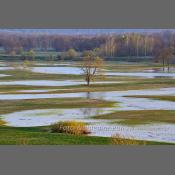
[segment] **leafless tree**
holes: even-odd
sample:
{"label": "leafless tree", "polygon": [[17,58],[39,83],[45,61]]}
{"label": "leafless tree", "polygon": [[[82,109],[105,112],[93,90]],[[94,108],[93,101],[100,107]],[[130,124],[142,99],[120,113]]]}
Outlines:
{"label": "leafless tree", "polygon": [[85,76],[85,81],[86,81],[88,86],[89,86],[91,81],[92,81],[94,77],[101,68],[102,68],[103,64],[103,59],[98,56],[91,54],[92,55],[85,56],[83,59],[83,61],[81,69],[82,69]]}

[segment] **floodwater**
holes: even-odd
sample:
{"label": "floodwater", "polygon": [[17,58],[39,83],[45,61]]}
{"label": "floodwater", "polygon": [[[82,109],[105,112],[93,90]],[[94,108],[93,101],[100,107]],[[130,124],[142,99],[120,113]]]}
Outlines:
{"label": "floodwater", "polygon": [[[64,74],[69,75],[67,74],[78,75],[83,74],[83,72],[81,68],[79,67],[73,67],[69,65],[72,63],[54,63],[52,67],[52,65],[48,66],[45,66],[48,64],[44,63],[36,63],[35,62],[34,67],[31,67],[31,71],[34,72],[52,74]],[[151,78],[164,77],[171,78],[175,78],[175,74],[174,70],[175,68],[170,68],[171,72],[167,72],[167,70],[164,71],[166,72],[162,72],[162,68],[157,68],[159,69],[153,69],[145,70],[141,72],[117,72],[104,69],[104,74],[110,76],[129,76],[136,77]],[[4,67],[0,67],[0,70],[5,70],[14,69],[13,67],[5,66]],[[40,65],[40,67],[37,67],[37,65]],[[172,71],[173,69],[173,73]]]}
{"label": "floodwater", "polygon": [[[22,80],[20,81],[2,81],[1,80],[0,85],[20,85],[37,86],[66,86],[81,85],[86,84],[85,81],[67,80],[60,81],[48,80]],[[120,83],[124,83],[124,81],[99,81],[97,82],[91,82],[91,84],[103,84]]]}
{"label": "floodwater", "polygon": [[149,72],[110,72],[106,73],[106,75],[115,76],[127,76],[138,77],[151,78],[162,77],[175,78],[175,73],[169,73],[165,72],[165,73]]}
{"label": "floodwater", "polygon": [[111,109],[107,108],[100,109],[96,108],[81,108],[79,109],[51,109],[33,110],[29,110],[8,114],[3,117],[6,122],[8,122],[9,127],[10,126],[22,127],[33,126],[43,126],[52,124],[59,121],[63,121],[74,120],[86,122],[88,124],[87,127],[91,132],[91,134],[89,135],[95,136],[99,136],[110,137],[115,134],[119,134],[127,138],[134,138],[142,140],[162,141],[167,142],[171,142],[175,143],[175,126],[172,124],[163,124],[157,123],[144,125],[134,126],[126,126],[115,123],[115,125],[109,123],[109,121],[105,120],[90,119],[89,116],[98,115],[112,112]]}
{"label": "floodwater", "polygon": [[109,137],[117,133],[122,135],[128,138],[132,137],[137,139],[170,142],[175,142],[175,124],[157,123],[134,126],[128,126],[117,124],[110,124],[111,120],[106,120],[92,119],[89,117],[106,113],[110,113],[114,111],[127,110],[159,110],[157,109],[166,110],[175,110],[175,102],[158,100],[154,100],[145,98],[140,98],[126,97],[124,96],[131,95],[175,95],[175,88],[160,88],[162,89],[146,90],[139,90],[119,91],[105,92],[75,93],[53,94],[34,94],[0,95],[0,99],[26,99],[49,98],[61,98],[80,97],[94,99],[98,99],[109,100],[118,102],[120,103],[111,108],[86,108],[64,109],[53,109],[33,110],[29,110],[11,113],[11,114],[2,115],[2,119],[7,122],[11,126],[20,126],[18,127],[27,126],[40,126],[49,125],[58,121],[71,120],[76,120],[83,121],[89,123],[88,128],[92,131],[91,135]]}
{"label": "floodwater", "polygon": [[[24,127],[31,126],[45,126],[60,121],[70,120],[74,120],[83,121],[88,123],[88,127],[92,134],[89,135],[98,136],[110,137],[114,134],[120,134],[128,138],[132,137],[137,139],[158,141],[171,142],[175,143],[175,124],[159,123],[155,123],[147,124],[143,125],[131,126],[122,125],[116,122],[115,124],[111,124],[111,120],[107,120],[93,119],[90,117],[98,115],[109,113],[116,111],[143,110],[175,110],[175,102],[170,101],[156,100],[146,98],[142,98],[126,97],[132,95],[164,95],[175,96],[175,87],[170,88],[153,89],[141,90],[116,91],[104,92],[85,92],[77,93],[43,94],[29,94],[40,92],[44,93],[49,91],[52,89],[41,90],[43,89],[31,90],[23,90],[17,91],[26,94],[0,94],[0,100],[30,99],[53,98],[74,98],[79,97],[91,99],[96,99],[107,100],[116,102],[116,105],[110,108],[85,108],[63,109],[46,109],[30,110],[20,111],[8,114],[1,115],[2,119],[7,122],[7,125],[12,126]],[[85,82],[80,80],[66,80],[62,81],[46,80],[26,80],[24,81],[1,81],[0,85],[15,85],[38,86],[65,86],[78,85],[85,84]],[[53,67],[57,65],[50,67],[33,67],[30,71],[37,72],[53,74],[72,74],[77,75],[82,74],[82,70],[77,67],[71,67],[68,65],[64,65],[58,64],[58,67]],[[126,76],[150,78],[163,77],[175,78],[175,73],[165,73],[159,72],[153,70],[149,70],[144,72],[116,72],[104,71],[106,75],[115,76]],[[98,82],[91,82],[95,84],[116,83],[122,83],[119,81],[102,81]],[[7,70],[13,68],[7,67],[0,67],[0,70]],[[9,76],[4,74],[0,74],[0,77]],[[66,88],[61,89],[65,90]]]}
{"label": "floodwater", "polygon": [[175,125],[173,124],[169,124],[157,123],[149,124],[134,126],[126,126],[118,124],[112,125],[105,123],[96,123],[95,125],[91,125],[90,128],[91,132],[92,131],[91,135],[99,136],[110,137],[113,135],[118,134],[125,137],[126,138],[134,138],[140,140],[157,141],[164,142],[175,143]]}
{"label": "floodwater", "polygon": [[0,74],[0,77],[12,76],[11,75],[1,74]]}
{"label": "floodwater", "polygon": [[34,72],[44,73],[51,74],[68,74],[79,75],[83,73],[81,69],[77,67],[64,67],[58,66],[60,67],[33,67],[32,70]]}
{"label": "floodwater", "polygon": [[[165,72],[166,73],[160,72],[156,72],[153,70],[149,70],[145,72],[116,72],[104,71],[105,76],[106,75],[113,76],[125,76],[140,77],[149,78],[164,77],[175,78],[175,73],[169,72],[171,73]],[[44,73],[55,74],[69,74],[78,75],[83,74],[83,70],[82,72],[81,68],[75,67],[63,67],[60,66],[56,67],[33,67],[32,70],[34,72]]]}
{"label": "floodwater", "polygon": [[5,67],[0,67],[0,70],[9,70],[14,68],[10,67],[4,66]]}
{"label": "floodwater", "polygon": [[36,86],[67,86],[74,85],[85,84],[85,82],[72,80],[57,81],[51,80],[22,80],[20,81],[8,81],[4,82],[2,81],[1,80],[0,85],[21,85]]}
{"label": "floodwater", "polygon": [[52,124],[59,121],[76,120],[78,120],[90,123],[98,122],[102,122],[94,119],[90,119],[87,117],[91,116],[109,113],[112,111],[111,109],[107,108],[102,109],[98,108],[80,108],[78,109],[47,109],[33,110],[29,110],[17,112],[5,115],[5,121],[8,122],[8,125],[13,126],[21,127],[32,126],[43,126]]}

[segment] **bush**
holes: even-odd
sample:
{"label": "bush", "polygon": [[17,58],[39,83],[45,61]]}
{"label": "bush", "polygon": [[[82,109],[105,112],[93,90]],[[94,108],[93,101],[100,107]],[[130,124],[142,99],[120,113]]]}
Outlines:
{"label": "bush", "polygon": [[55,132],[58,133],[63,133],[77,135],[81,135],[90,133],[86,127],[85,123],[76,121],[61,121],[57,123],[56,123],[51,126],[51,131],[55,133]]}
{"label": "bush", "polygon": [[112,136],[111,139],[111,143],[115,145],[144,145],[147,144],[143,141],[138,141],[132,138],[125,138],[125,137],[118,134],[116,134]]}
{"label": "bush", "polygon": [[6,125],[6,122],[0,119],[0,126],[4,125],[5,123]]}

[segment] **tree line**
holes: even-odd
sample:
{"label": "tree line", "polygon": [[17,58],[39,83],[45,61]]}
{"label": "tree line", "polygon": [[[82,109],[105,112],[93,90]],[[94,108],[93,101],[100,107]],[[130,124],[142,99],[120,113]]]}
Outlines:
{"label": "tree line", "polygon": [[19,54],[23,51],[37,50],[42,51],[46,51],[53,50],[57,52],[66,52],[71,49],[77,52],[83,52],[91,50],[98,52],[99,55],[105,57],[133,57],[131,56],[142,57],[153,56],[158,58],[162,49],[172,48],[171,49],[174,54],[175,42],[175,33],[168,31],[157,33],[132,33],[118,34],[114,34],[106,35],[108,34],[98,35],[91,35],[93,36],[85,35],[81,35],[73,36],[53,34],[54,35],[44,34],[21,34],[1,32],[0,35],[0,47],[3,48],[6,53],[13,54]]}

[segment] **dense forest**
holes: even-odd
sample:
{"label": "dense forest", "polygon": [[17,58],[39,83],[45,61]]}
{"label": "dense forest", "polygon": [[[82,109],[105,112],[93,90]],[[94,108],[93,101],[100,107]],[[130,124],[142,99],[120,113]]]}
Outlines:
{"label": "dense forest", "polygon": [[174,53],[175,43],[175,32],[171,31],[166,31],[154,33],[130,33],[120,34],[122,33],[114,34],[87,35],[67,35],[53,34],[25,33],[27,34],[8,32],[4,32],[0,31],[0,44],[1,50],[8,54],[13,54],[11,55],[19,54],[23,51],[30,51],[31,49],[35,51],[48,51],[65,52],[69,50],[69,49],[73,49],[77,52],[81,53],[88,50],[94,50],[104,57],[117,57],[138,56],[136,57],[142,56],[146,57],[147,56],[156,56],[162,49],[167,48],[171,48]]}

